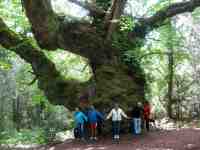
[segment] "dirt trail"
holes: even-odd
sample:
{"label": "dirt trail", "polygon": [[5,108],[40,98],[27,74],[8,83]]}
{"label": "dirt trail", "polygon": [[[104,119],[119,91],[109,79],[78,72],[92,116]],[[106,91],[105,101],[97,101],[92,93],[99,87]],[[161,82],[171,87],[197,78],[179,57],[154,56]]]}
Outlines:
{"label": "dirt trail", "polygon": [[51,146],[48,146],[35,149],[33,150],[200,150],[200,129],[179,129],[181,130],[164,131],[160,131],[147,133],[143,135],[138,136],[124,135],[121,136],[121,140],[119,144],[114,144],[110,138],[111,137],[105,137],[100,139],[95,143],[93,144],[80,142],[72,140],[65,141],[64,143]]}

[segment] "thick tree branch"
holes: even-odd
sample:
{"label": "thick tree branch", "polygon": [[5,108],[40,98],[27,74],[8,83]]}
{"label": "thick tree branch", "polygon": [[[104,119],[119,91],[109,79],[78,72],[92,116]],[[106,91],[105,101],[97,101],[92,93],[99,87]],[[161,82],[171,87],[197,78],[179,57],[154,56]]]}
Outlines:
{"label": "thick tree branch", "polygon": [[[62,48],[71,52],[82,56],[87,58],[92,61],[94,60],[101,64],[105,59],[109,59],[113,52],[111,44],[109,42],[105,42],[105,33],[102,37],[102,33],[107,32],[107,39],[110,39],[111,35],[116,29],[117,25],[117,21],[120,17],[125,6],[126,0],[113,0],[113,5],[112,5],[109,17],[109,22],[106,29],[108,31],[102,31],[100,35],[95,27],[88,23],[74,22],[70,22],[70,23],[65,20],[61,20],[53,11],[51,5],[50,0],[23,0],[26,11],[27,16],[32,26],[32,29],[36,39],[41,48],[50,49]],[[144,38],[147,33],[156,28],[162,25],[164,21],[168,18],[184,12],[190,12],[200,5],[200,0],[192,0],[188,2],[176,3],[171,5],[159,11],[154,15],[152,17],[141,19],[138,24],[134,27],[133,31],[129,34],[131,38],[138,38],[136,37]],[[79,4],[90,9],[94,8],[93,11],[97,10],[98,8],[92,6],[87,3],[81,3]],[[75,0],[69,0],[77,3],[81,1]],[[99,51],[95,51],[98,47]],[[104,50],[106,46],[107,50]]]}
{"label": "thick tree branch", "polygon": [[60,48],[64,49],[87,58],[91,61],[95,61],[96,64],[105,64],[107,60],[110,61],[112,57],[118,55],[118,50],[114,49],[110,43],[111,42],[105,41],[104,37],[103,37],[97,32],[95,27],[91,27],[91,25],[86,24],[78,22],[77,23],[73,23],[69,24],[68,23],[64,24],[61,25],[59,33],[60,33],[59,37],[58,38],[58,44]]}
{"label": "thick tree branch", "polygon": [[[96,66],[112,62],[109,60],[114,60],[113,57],[119,57],[119,51],[115,49],[109,41],[105,41],[105,34],[101,34],[107,32],[105,31],[97,32],[97,28],[93,26],[89,23],[73,22],[69,22],[64,19],[62,21],[53,11],[51,5],[50,0],[23,0],[27,15],[32,25],[33,32],[41,48],[52,49],[61,48],[71,52],[82,56],[88,58],[90,63],[95,71]],[[168,7],[161,10],[151,17],[139,20],[139,22],[134,28],[130,35],[133,39],[140,38],[144,38],[146,34],[155,28],[161,26],[166,19],[180,13],[186,12],[190,12],[200,5],[200,0],[191,0],[190,2],[186,2],[178,3],[173,4]],[[122,13],[126,0],[122,0],[118,1],[117,0],[113,0],[113,3],[111,11],[110,24],[108,24],[107,33],[107,39],[109,39],[111,35],[116,29],[117,24],[114,20],[118,20]]]}
{"label": "thick tree branch", "polygon": [[[81,83],[75,80],[66,80],[62,78],[60,74],[56,69],[54,64],[45,56],[43,52],[33,46],[29,40],[23,38],[16,34],[7,27],[0,18],[0,44],[4,47],[18,54],[22,58],[32,65],[33,73],[38,76],[38,80],[39,88],[43,90],[49,101],[54,104],[58,104],[66,106],[68,108],[73,108],[78,106],[79,104],[78,98],[87,86],[89,82]],[[122,96],[123,101],[121,102],[125,107],[127,102],[132,102],[132,99],[136,98],[144,100],[144,91],[142,82],[138,83],[135,81],[141,78],[135,76],[132,78],[129,76],[130,72],[127,76],[128,68],[118,60],[115,64],[109,63],[114,61],[112,59],[108,61],[110,62],[104,64],[99,67],[95,70],[95,62],[89,62],[94,64],[92,64],[93,71],[96,71],[95,85],[90,86],[90,88],[85,92],[92,96],[97,94],[96,101],[91,101],[101,106],[107,106],[108,102],[107,100],[112,100],[112,98],[118,96]],[[127,94],[126,93],[130,96],[127,97],[122,95]],[[106,102],[102,102],[105,98]]]}
{"label": "thick tree branch", "polygon": [[76,4],[89,11],[91,16],[103,16],[107,13],[105,11],[94,4],[92,3],[87,2],[89,1],[83,2],[79,0],[67,0],[69,1]]}
{"label": "thick tree branch", "polygon": [[[75,80],[65,80],[60,74],[56,68],[53,62],[49,60],[43,52],[37,48],[33,46],[29,40],[23,38],[12,31],[8,28],[1,18],[0,19],[0,45],[16,53],[17,54],[27,62],[31,64],[34,74],[37,76],[39,88],[43,90],[45,94],[52,104],[60,104],[70,108],[73,106],[77,105],[78,101],[78,95],[83,88],[84,88],[86,83],[81,83]],[[70,91],[71,94],[68,94],[68,91]]]}
{"label": "thick tree branch", "polygon": [[57,47],[57,43],[56,45],[57,39],[57,34],[59,27],[58,17],[57,16],[53,11],[51,4],[51,0],[22,0],[23,2],[24,7],[26,11],[26,14],[31,24],[32,28],[32,30],[37,41],[41,48],[54,49],[58,48]]}
{"label": "thick tree branch", "polygon": [[105,24],[107,24],[107,32],[106,39],[109,41],[111,38],[112,34],[116,29],[119,22],[119,20],[122,14],[125,7],[125,5],[127,1],[128,0],[113,0],[113,2],[111,6],[110,12],[107,13],[105,20]]}
{"label": "thick tree branch", "polygon": [[[45,74],[47,77],[50,72],[46,72],[51,68],[51,72],[53,76],[59,76],[59,72],[56,69],[53,63],[49,60],[46,57],[43,53],[43,52],[38,50],[34,47],[33,47],[31,43],[28,39],[24,39],[18,35],[16,34],[8,28],[1,18],[0,19],[0,44],[4,47],[15,52],[22,58],[28,62],[31,63],[34,71],[38,76]],[[42,62],[44,59],[46,63],[42,66],[43,65]],[[45,67],[49,68],[46,71]]]}
{"label": "thick tree branch", "polygon": [[[50,50],[60,48],[82,56],[87,58],[92,61],[96,61],[96,63],[101,64],[105,62],[104,59],[110,59],[112,46],[108,42],[104,42],[104,37],[102,37],[97,33],[96,28],[89,23],[85,22],[68,22],[67,20],[59,18],[53,11],[51,5],[50,0],[24,0],[24,6],[26,10],[27,17],[28,17],[32,27],[33,32],[38,43],[41,48],[50,49]],[[105,47],[110,50],[109,51],[105,50]],[[98,47],[99,51],[95,51]]]}
{"label": "thick tree branch", "polygon": [[187,12],[191,12],[195,9],[200,6],[200,0],[189,0],[191,1],[177,3],[171,4],[171,5],[167,7],[162,9],[156,13],[152,16],[147,18],[143,18],[139,20],[138,24],[133,28],[132,32],[129,33],[129,37],[133,39],[138,37],[140,38],[144,38],[146,34],[153,30],[154,29],[159,27],[163,25],[164,21],[169,18],[177,15],[183,13]]}

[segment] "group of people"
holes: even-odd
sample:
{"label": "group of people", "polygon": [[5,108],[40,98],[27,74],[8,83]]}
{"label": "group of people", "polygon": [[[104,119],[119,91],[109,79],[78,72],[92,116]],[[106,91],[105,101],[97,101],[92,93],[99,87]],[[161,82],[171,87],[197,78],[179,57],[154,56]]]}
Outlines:
{"label": "group of people", "polygon": [[146,128],[147,131],[149,131],[149,124],[151,120],[150,115],[151,112],[149,102],[145,102],[143,106],[142,103],[138,102],[132,109],[129,115],[128,115],[120,108],[118,103],[115,104],[113,109],[107,114],[109,115],[103,115],[101,112],[97,111],[93,105],[89,107],[90,108],[85,111],[81,111],[80,108],[76,108],[74,115],[75,125],[74,133],[75,137],[81,139],[85,139],[85,130],[88,130],[89,136],[91,140],[97,140],[97,131],[98,129],[98,134],[102,129],[102,125],[103,121],[111,119],[112,121],[112,134],[113,140],[118,141],[119,141],[120,137],[120,127],[122,119],[123,118],[130,119],[131,129],[132,134],[141,134],[142,130],[142,128]]}

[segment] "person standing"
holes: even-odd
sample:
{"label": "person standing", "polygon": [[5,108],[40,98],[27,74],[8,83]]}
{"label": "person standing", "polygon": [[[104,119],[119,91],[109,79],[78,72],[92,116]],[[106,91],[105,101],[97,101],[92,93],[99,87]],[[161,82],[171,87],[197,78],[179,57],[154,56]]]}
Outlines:
{"label": "person standing", "polygon": [[141,119],[143,111],[142,106],[142,105],[139,101],[136,105],[135,107],[134,105],[132,112],[131,111],[132,123],[132,133],[135,134],[141,134]]}
{"label": "person standing", "polygon": [[88,117],[90,128],[91,133],[90,131],[91,134],[90,139],[93,140],[97,140],[97,135],[96,137],[97,133],[97,125],[98,125],[97,123],[99,118],[103,120],[104,118],[102,114],[100,112],[96,111],[95,107],[93,106],[92,105],[88,113]]}
{"label": "person standing", "polygon": [[98,112],[104,117],[102,118],[103,117],[98,117],[97,120],[97,130],[98,136],[102,136],[103,134],[103,129],[105,117],[105,108],[104,110],[100,112],[98,111],[96,112]]}
{"label": "person standing", "polygon": [[74,116],[75,124],[75,129],[79,130],[78,131],[78,138],[83,139],[84,139],[84,123],[87,122],[88,119],[86,115],[82,112],[81,112],[79,108],[77,107],[75,110]]}
{"label": "person standing", "polygon": [[150,118],[150,111],[151,113],[150,105],[148,101],[147,100],[144,104],[143,109],[143,116],[146,129],[148,132],[150,129],[150,124],[149,126]]}
{"label": "person standing", "polygon": [[129,118],[124,112],[121,108],[120,109],[118,103],[116,103],[114,107],[110,112],[106,118],[106,120],[110,119],[112,116],[112,125],[113,139],[117,141],[119,141],[120,137],[120,124],[122,120],[122,116],[127,119],[129,119]]}

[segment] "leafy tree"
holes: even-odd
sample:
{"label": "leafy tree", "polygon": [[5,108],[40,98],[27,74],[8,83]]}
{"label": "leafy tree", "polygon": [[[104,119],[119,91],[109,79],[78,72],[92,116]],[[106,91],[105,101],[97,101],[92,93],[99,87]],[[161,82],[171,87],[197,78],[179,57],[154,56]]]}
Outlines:
{"label": "leafy tree", "polygon": [[[2,46],[14,52],[26,61],[31,64],[34,74],[37,78],[39,88],[43,90],[49,101],[54,104],[60,104],[70,108],[72,108],[78,104],[78,97],[84,93],[88,93],[88,85],[95,81],[94,87],[96,90],[96,94],[93,102],[103,106],[111,105],[110,101],[119,99],[123,106],[128,106],[135,100],[145,100],[145,78],[139,62],[136,58],[138,50],[144,45],[144,39],[151,31],[160,27],[170,18],[179,14],[186,12],[191,12],[200,5],[200,0],[194,0],[163,5],[150,16],[134,20],[134,25],[130,31],[120,31],[119,23],[124,11],[127,1],[115,0],[108,4],[107,3],[111,1],[105,1],[105,3],[99,1],[83,2],[75,0],[69,0],[72,2],[88,10],[90,18],[89,21],[75,20],[70,20],[64,16],[60,16],[53,11],[50,0],[33,0],[35,1],[22,0],[22,6],[31,25],[31,30],[37,43],[37,44],[25,34],[21,35],[13,31],[10,26],[3,21],[6,17],[1,17],[0,22],[0,42]],[[44,53],[41,49],[45,49],[47,51],[53,51],[59,48],[81,56],[87,59],[93,73],[91,78],[84,83],[74,79],[65,79],[57,69],[54,64]],[[115,34],[123,36],[123,38],[114,39]],[[12,2],[18,4],[21,2],[16,0]],[[132,52],[134,55],[130,57],[129,52]],[[3,1],[6,3],[12,1]],[[131,49],[129,49],[129,44],[131,45]],[[117,41],[119,45],[115,45]]]}

